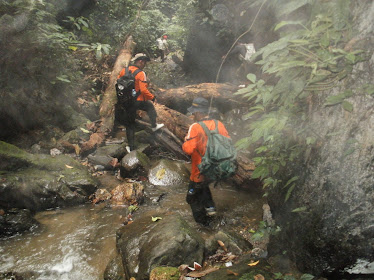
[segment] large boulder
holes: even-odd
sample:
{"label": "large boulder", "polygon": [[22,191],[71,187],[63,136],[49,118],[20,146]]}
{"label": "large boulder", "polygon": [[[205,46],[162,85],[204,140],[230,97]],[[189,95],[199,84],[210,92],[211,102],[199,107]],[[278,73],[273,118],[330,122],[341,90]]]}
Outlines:
{"label": "large boulder", "polygon": [[189,181],[189,171],[184,163],[175,161],[167,160],[163,159],[158,162],[149,170],[148,177],[150,183],[156,186],[171,186],[180,185]]}
{"label": "large boulder", "polygon": [[[96,190],[98,183],[89,173],[87,168],[69,156],[63,155],[52,157],[48,155],[33,155],[4,142],[0,142],[0,162],[11,162],[10,166],[5,166],[0,185],[0,207],[8,208],[23,208],[35,211],[51,208],[75,205],[88,201],[88,197]],[[12,171],[10,167],[14,168]]]}
{"label": "large boulder", "polygon": [[149,279],[149,276],[152,269],[159,266],[168,266],[177,267],[182,264],[186,263],[192,265],[194,261],[201,263],[203,259],[204,249],[204,242],[198,233],[177,214],[163,215],[162,220],[152,221],[152,216],[146,216],[137,220],[132,223],[121,228],[117,232],[117,248],[120,252],[125,270],[128,272],[127,278],[134,277],[139,280]]}
{"label": "large boulder", "polygon": [[[312,156],[307,165],[294,166],[293,173],[301,178],[288,201],[284,203],[286,189],[277,189],[270,193],[269,199],[276,223],[282,228],[281,237],[268,248],[275,248],[275,243],[285,245],[278,252],[287,248],[300,269],[317,276],[323,274],[335,279],[341,279],[341,273],[374,274],[373,264],[374,260],[374,187],[374,123],[372,86],[374,82],[374,32],[374,24],[371,20],[374,16],[374,1],[352,1],[350,8],[354,22],[353,27],[358,37],[351,42],[354,49],[369,50],[369,59],[354,66],[352,74],[345,79],[343,89],[350,89],[354,94],[348,100],[353,106],[351,112],[339,108],[340,105],[327,107],[320,106],[318,110],[313,110],[308,118],[312,123],[308,126],[314,128],[313,133],[319,137],[319,144],[314,148]],[[324,102],[326,96],[336,96],[343,90],[340,86],[328,92],[320,102]],[[357,276],[346,276],[351,279]]]}

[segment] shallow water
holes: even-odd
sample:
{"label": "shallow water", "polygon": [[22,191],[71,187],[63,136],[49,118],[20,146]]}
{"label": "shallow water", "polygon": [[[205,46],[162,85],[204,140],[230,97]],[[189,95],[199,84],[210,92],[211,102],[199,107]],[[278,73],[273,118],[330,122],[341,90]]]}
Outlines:
{"label": "shallow water", "polygon": [[[41,274],[35,279],[42,280],[94,280],[103,279],[103,273],[110,260],[114,257],[116,252],[115,243],[115,234],[127,213],[127,207],[111,208],[103,204],[95,205],[88,204],[77,207],[40,212],[34,217],[42,224],[39,228],[30,233],[15,236],[11,238],[0,239],[0,272],[20,272],[35,271]],[[217,211],[217,225],[222,226],[228,226],[232,228],[244,224],[261,220],[262,216],[262,205],[263,201],[260,196],[245,190],[239,190],[227,185],[221,185],[216,188],[211,188]],[[203,237],[207,237],[215,232],[218,228],[205,228],[195,223],[189,206],[185,200],[187,186],[166,187],[148,186],[145,191],[149,198],[133,215],[134,224],[143,215],[163,217],[164,214],[177,213],[201,232]],[[119,181],[113,176],[103,176],[100,181],[111,190]],[[154,193],[163,195],[159,203],[152,202],[151,198]]]}
{"label": "shallow water", "polygon": [[41,227],[37,229],[33,232],[4,239],[0,239],[0,271],[11,271],[18,272],[35,271],[43,274],[38,279],[83,279],[92,280],[101,279],[106,266],[115,253],[115,232],[121,225],[121,215],[125,213],[125,209],[109,209],[102,206],[85,205],[68,209],[62,209],[40,212],[34,217],[41,223]]}

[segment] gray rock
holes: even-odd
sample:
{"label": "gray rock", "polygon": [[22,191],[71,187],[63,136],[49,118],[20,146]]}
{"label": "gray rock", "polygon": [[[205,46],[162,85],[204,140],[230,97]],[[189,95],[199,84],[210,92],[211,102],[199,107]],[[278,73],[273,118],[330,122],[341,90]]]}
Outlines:
{"label": "gray rock", "polygon": [[104,277],[103,275],[104,280],[125,280],[125,272],[122,264],[122,260],[120,255],[119,254],[114,258],[113,258],[107,266],[104,272]]}
{"label": "gray rock", "polygon": [[148,216],[138,219],[132,223],[121,228],[117,232],[117,248],[121,255],[125,270],[129,272],[128,277],[134,277],[139,280],[148,279],[150,273],[153,268],[160,266],[168,266],[177,267],[181,264],[186,263],[192,265],[194,261],[202,264],[204,248],[204,242],[198,233],[191,227],[177,214],[164,215],[160,221],[152,222],[151,216]]}
{"label": "gray rock", "polygon": [[163,159],[158,162],[149,170],[148,177],[150,183],[157,186],[164,186],[181,185],[189,181],[189,171],[183,163],[175,161],[167,160]]}
{"label": "gray rock", "polygon": [[223,242],[228,251],[232,253],[237,256],[249,251],[252,247],[252,245],[246,240],[244,238],[233,232],[228,233],[228,232],[219,231],[215,235],[211,237],[206,240],[206,247],[207,255],[212,255],[216,253],[217,249],[221,248],[217,241],[219,240]]}
{"label": "gray rock", "polygon": [[[135,151],[132,151],[123,158],[121,162],[121,166],[129,173],[130,173],[136,170],[141,166],[144,170],[148,171],[150,165],[150,161],[148,157],[145,154],[138,150],[133,150]],[[120,174],[124,177],[124,174]]]}

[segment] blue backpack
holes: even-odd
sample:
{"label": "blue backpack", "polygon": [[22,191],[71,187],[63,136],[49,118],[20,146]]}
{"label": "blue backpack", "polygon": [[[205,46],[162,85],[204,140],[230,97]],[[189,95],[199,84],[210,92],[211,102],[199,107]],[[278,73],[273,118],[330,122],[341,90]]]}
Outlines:
{"label": "blue backpack", "polygon": [[201,162],[198,166],[199,172],[212,181],[217,181],[221,179],[225,179],[232,176],[236,173],[237,167],[236,155],[237,156],[236,150],[232,143],[231,139],[220,134],[218,130],[218,121],[214,119],[215,123],[215,129],[210,131],[203,121],[198,123],[203,129],[208,138],[206,148],[206,150]]}

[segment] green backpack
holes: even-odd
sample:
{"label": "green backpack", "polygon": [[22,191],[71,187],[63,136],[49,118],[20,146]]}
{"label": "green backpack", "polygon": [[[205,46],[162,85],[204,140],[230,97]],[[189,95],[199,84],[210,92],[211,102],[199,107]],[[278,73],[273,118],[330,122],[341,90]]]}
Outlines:
{"label": "green backpack", "polygon": [[215,181],[228,178],[235,174],[237,168],[236,155],[236,150],[232,144],[231,139],[220,134],[218,130],[218,121],[214,119],[215,123],[215,130],[209,130],[207,126],[203,122],[199,122],[200,125],[204,130],[208,138],[206,148],[206,150],[201,162],[198,166],[199,172],[209,179]]}

